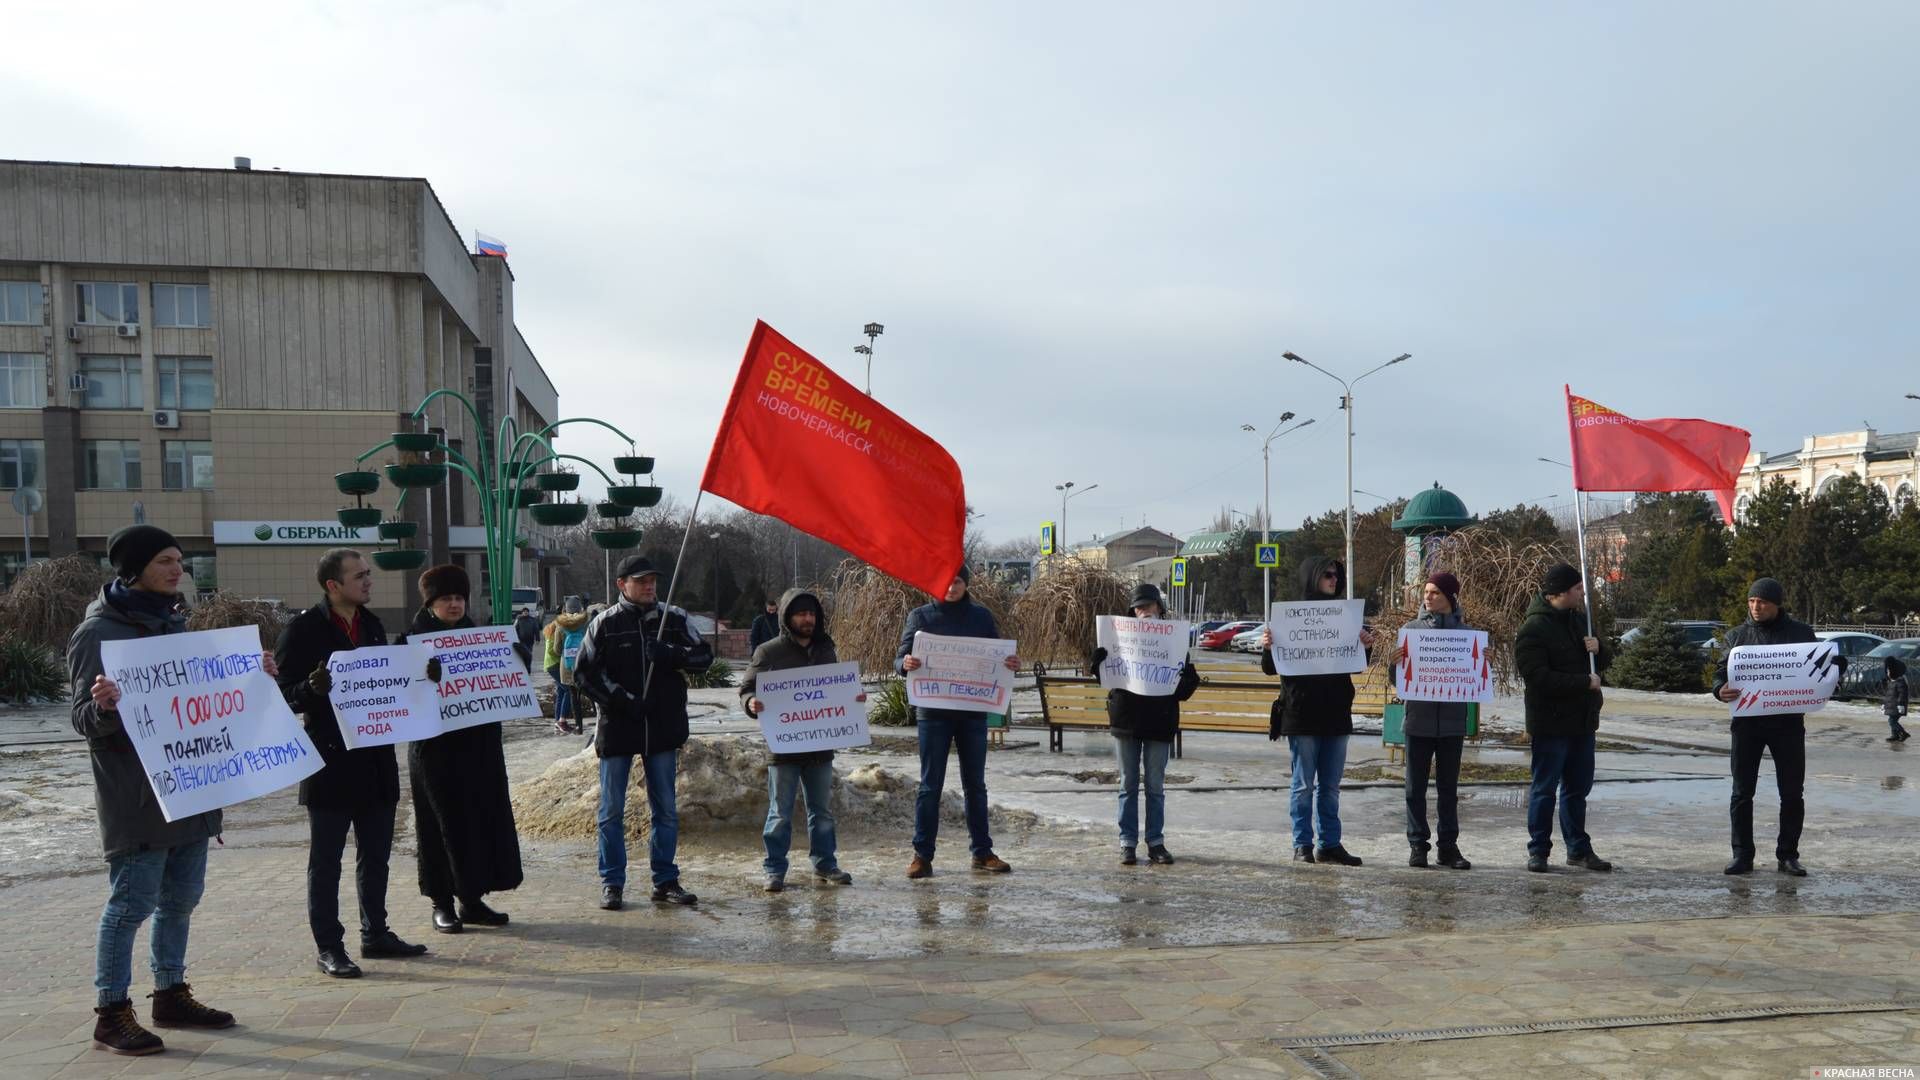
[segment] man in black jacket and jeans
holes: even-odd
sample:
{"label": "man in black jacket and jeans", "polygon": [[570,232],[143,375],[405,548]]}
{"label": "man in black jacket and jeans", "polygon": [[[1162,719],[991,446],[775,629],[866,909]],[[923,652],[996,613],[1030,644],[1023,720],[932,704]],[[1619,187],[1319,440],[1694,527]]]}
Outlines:
{"label": "man in black jacket and jeans", "polygon": [[687,668],[703,670],[713,663],[713,649],[690,623],[686,611],[657,602],[659,571],[643,556],[629,556],[618,566],[616,581],[622,599],[590,623],[575,666],[575,686],[602,707],[594,745],[600,761],[598,840],[603,910],[622,908],[627,862],[623,815],[634,756],[641,756],[651,817],[649,850],[654,902],[692,906],[698,898],[681,887],[676,864],[678,822],[675,788],[678,750],[689,739]]}
{"label": "man in black jacket and jeans", "polygon": [[1557,790],[1561,830],[1568,849],[1567,864],[1599,872],[1611,871],[1612,864],[1595,853],[1585,828],[1587,799],[1593,785],[1597,729],[1603,700],[1600,675],[1611,663],[1613,654],[1588,632],[1583,581],[1578,569],[1563,563],[1550,568],[1514,639],[1515,667],[1524,682],[1525,719],[1532,746],[1532,778],[1527,815],[1529,835],[1527,870],[1547,873]]}
{"label": "man in black jacket and jeans", "polygon": [[[1798,860],[1798,843],[1804,821],[1805,731],[1802,714],[1736,717],[1731,720],[1732,789],[1730,807],[1733,858],[1723,873],[1738,876],[1752,872],[1756,850],[1753,836],[1752,807],[1762,753],[1772,754],[1780,800],[1779,833],[1776,845],[1777,870],[1796,877],[1807,875]],[[1750,586],[1748,602],[1749,620],[1727,633],[1727,648],[1717,662],[1713,691],[1722,702],[1735,701],[1741,690],[1728,684],[1728,661],[1733,648],[1741,646],[1813,643],[1818,639],[1810,626],[1786,614],[1784,586],[1773,578],[1760,578]],[[1846,658],[1836,654],[1833,661],[1844,672]]]}
{"label": "man in black jacket and jeans", "polygon": [[402,941],[387,925],[386,897],[390,858],[400,791],[395,752],[391,744],[348,749],[328,696],[333,684],[328,662],[333,653],[388,644],[383,625],[368,607],[374,574],[361,552],[345,548],[326,551],[319,563],[316,577],[326,596],[318,603],[295,616],[283,630],[275,650],[281,689],[291,709],[302,715],[303,723],[325,765],[299,785],[299,803],[307,809],[311,843],[306,875],[308,917],[318,952],[317,967],[327,976],[356,979],[362,972],[346,951],[339,913],[339,882],[347,834],[352,828],[355,845],[362,956],[401,958],[425,955],[427,947]]}

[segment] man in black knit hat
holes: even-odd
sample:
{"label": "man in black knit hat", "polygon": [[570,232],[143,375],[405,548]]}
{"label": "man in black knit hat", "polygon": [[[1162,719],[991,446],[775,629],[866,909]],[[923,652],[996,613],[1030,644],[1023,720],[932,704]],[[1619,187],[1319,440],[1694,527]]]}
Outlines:
{"label": "man in black knit hat", "polygon": [[1532,745],[1532,779],[1528,808],[1528,871],[1547,873],[1557,792],[1561,831],[1567,846],[1567,864],[1599,872],[1611,871],[1612,864],[1595,853],[1585,828],[1586,802],[1594,779],[1596,736],[1603,699],[1600,674],[1611,664],[1612,654],[1588,630],[1582,575],[1575,567],[1563,563],[1550,567],[1515,636],[1515,667],[1524,682],[1525,721]]}

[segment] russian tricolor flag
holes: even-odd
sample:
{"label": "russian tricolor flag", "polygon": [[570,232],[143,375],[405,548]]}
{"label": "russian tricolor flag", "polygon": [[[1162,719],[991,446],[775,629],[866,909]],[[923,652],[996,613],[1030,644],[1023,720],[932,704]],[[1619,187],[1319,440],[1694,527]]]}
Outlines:
{"label": "russian tricolor flag", "polygon": [[506,258],[508,254],[507,248],[504,242],[486,234],[476,232],[475,236],[476,250],[477,255]]}

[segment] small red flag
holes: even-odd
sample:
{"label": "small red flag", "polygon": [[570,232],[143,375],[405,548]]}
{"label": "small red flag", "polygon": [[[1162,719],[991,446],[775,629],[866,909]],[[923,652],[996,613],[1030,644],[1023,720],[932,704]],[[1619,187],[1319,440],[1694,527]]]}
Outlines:
{"label": "small red flag", "polygon": [[1632,492],[1712,491],[1726,521],[1732,523],[1733,492],[1750,447],[1750,433],[1740,428],[1700,419],[1634,419],[1571,393],[1569,386],[1566,391],[1575,488],[1581,491]]}
{"label": "small red flag", "polygon": [[756,322],[700,487],[752,511],[767,514],[848,551],[890,575],[941,598],[962,564],[966,511],[963,481],[957,462],[939,444],[867,396],[762,321]]}

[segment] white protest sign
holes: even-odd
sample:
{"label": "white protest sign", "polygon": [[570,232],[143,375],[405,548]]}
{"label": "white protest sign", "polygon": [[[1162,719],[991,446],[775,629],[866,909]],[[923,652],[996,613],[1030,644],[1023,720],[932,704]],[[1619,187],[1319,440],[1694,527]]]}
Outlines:
{"label": "white protest sign", "polygon": [[1276,671],[1285,676],[1354,673],[1365,671],[1369,663],[1359,639],[1364,619],[1364,600],[1329,599],[1324,600],[1274,603],[1270,612],[1269,627],[1272,637],[1271,650]]}
{"label": "white protest sign", "polygon": [[907,675],[908,699],[912,706],[1003,714],[1008,712],[1015,674],[1005,666],[1005,659],[1018,653],[1013,640],[936,635],[917,631],[911,655],[920,659],[923,666]]}
{"label": "white protest sign", "polygon": [[333,679],[329,697],[345,745],[351,749],[427,739],[442,733],[438,686],[426,678],[427,650],[415,644],[365,647],[333,653],[326,663]]}
{"label": "white protest sign", "polygon": [[863,693],[857,664],[849,662],[756,673],[754,695],[764,706],[758,718],[769,748],[776,754],[791,754],[868,745],[871,741],[865,704],[855,700]]}
{"label": "white protest sign", "polygon": [[1837,685],[1841,672],[1835,645],[1826,641],[1781,645],[1737,646],[1729,653],[1727,685],[1740,691],[1740,696],[1730,703],[1732,718],[1777,714],[1804,714],[1823,710]]}
{"label": "white protest sign", "polygon": [[1492,704],[1493,693],[1487,649],[1488,635],[1485,631],[1455,630],[1403,629],[1398,637],[1407,654],[1400,669],[1397,693],[1402,701],[1446,702]]}
{"label": "white protest sign", "polygon": [[512,648],[516,639],[512,626],[491,626],[462,629],[410,637],[409,644],[417,643],[440,660],[439,725],[442,731],[452,731],[483,724],[543,716],[526,670]]}
{"label": "white protest sign", "polygon": [[118,684],[122,694],[117,709],[168,822],[266,795],[304,779],[321,769],[323,761],[285,701],[274,679],[265,674],[258,630],[250,626],[101,643],[105,676]]}
{"label": "white protest sign", "polygon": [[1100,685],[1106,689],[1119,689],[1145,696],[1170,696],[1174,693],[1187,658],[1190,626],[1189,622],[1110,616],[1101,616],[1096,619],[1096,642],[1107,654],[1098,671]]}

